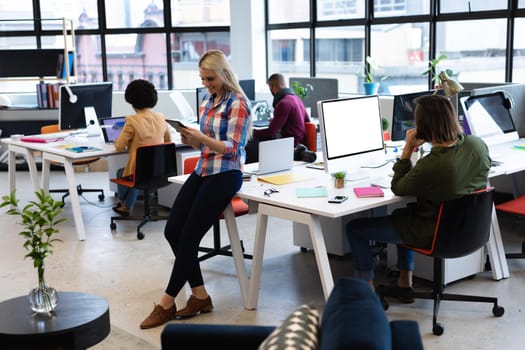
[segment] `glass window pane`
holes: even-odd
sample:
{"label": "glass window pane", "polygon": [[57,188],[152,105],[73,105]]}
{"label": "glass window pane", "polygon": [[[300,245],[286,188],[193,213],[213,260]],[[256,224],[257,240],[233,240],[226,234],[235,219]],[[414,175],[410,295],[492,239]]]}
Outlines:
{"label": "glass window pane", "polygon": [[171,0],[171,8],[172,26],[226,26],[230,25],[230,0],[225,0]]}
{"label": "glass window pane", "polygon": [[[60,18],[64,17],[68,19],[72,19],[74,24],[75,29],[84,28],[98,28],[98,21],[97,0],[40,0],[40,6],[43,19],[56,18]],[[55,21],[42,21],[42,29],[55,29],[57,22]]]}
{"label": "glass window pane", "polygon": [[456,12],[483,11],[490,10],[507,9],[508,0],[478,0],[474,1],[468,0],[441,0],[441,5],[440,11],[441,13]]}
{"label": "glass window pane", "polygon": [[222,51],[229,57],[231,52],[230,39],[230,34],[227,32],[205,32],[203,33],[186,33],[172,34],[171,39],[173,71],[173,84],[175,89],[194,89],[202,85],[198,70],[198,61],[201,55],[206,51],[210,49],[217,49]]}
{"label": "glass window pane", "polygon": [[110,1],[105,1],[106,20],[108,28],[129,28],[152,27],[160,27],[164,26],[164,22],[163,1],[159,0],[112,0]]}
{"label": "glass window pane", "polygon": [[364,18],[365,10],[365,2],[360,0],[317,0],[317,19],[321,21],[324,20],[336,20],[345,19]]}
{"label": "glass window pane", "polygon": [[379,94],[390,94],[394,95],[419,91],[423,91],[428,89],[428,77],[421,74],[428,68],[428,53],[429,25],[426,23],[407,23],[396,25],[378,25],[372,27],[371,36],[371,56],[373,60],[377,65],[378,69],[372,72],[375,81],[380,81],[380,85]]}
{"label": "glass window pane", "polygon": [[[33,9],[32,0],[22,0],[18,1],[6,0],[0,0],[0,20],[7,20],[9,21],[0,22],[0,31],[7,31],[30,30],[34,30],[33,15]],[[10,21],[14,19],[24,19],[27,21]]]}
{"label": "glass window pane", "polygon": [[519,0],[518,5],[519,8],[525,8],[525,0]]}
{"label": "glass window pane", "polygon": [[0,37],[0,49],[4,50],[9,49],[36,49],[36,37],[32,36],[28,36],[26,37]]}
{"label": "glass window pane", "polygon": [[514,32],[515,34],[514,40],[513,65],[513,70],[512,81],[515,82],[525,83],[525,18],[517,18],[515,24]]}
{"label": "glass window pane", "polygon": [[359,90],[358,80],[362,72],[364,55],[364,26],[357,26],[355,27],[342,27],[320,28],[316,30],[316,76],[326,78],[337,78],[339,81],[339,91],[346,93],[357,93]]}
{"label": "glass window pane", "polygon": [[269,38],[268,58],[269,66],[269,74],[280,73],[286,76],[292,74],[298,77],[310,77],[309,46],[310,35],[308,29],[290,29],[288,30],[274,30],[268,32]]}
{"label": "glass window pane", "polygon": [[119,35],[106,35],[108,80],[113,82],[113,90],[124,90],[129,82],[137,78],[146,79],[152,82],[157,89],[167,89],[167,60],[165,38],[165,34],[123,34]]}
{"label": "glass window pane", "polygon": [[310,11],[309,0],[268,0],[267,5],[268,6],[269,22],[270,24],[274,23],[278,23],[301,22],[309,21],[310,16],[309,15]]}
{"label": "glass window pane", "polygon": [[[436,56],[443,54],[449,56],[438,69],[452,69],[456,78],[461,82],[505,82],[505,75],[506,19],[491,19],[489,20],[455,21],[437,23],[437,36]],[[483,40],[473,40],[473,38],[479,38],[479,33],[483,33]]]}
{"label": "glass window pane", "polygon": [[374,16],[377,17],[403,16],[410,15],[414,15],[429,14],[429,0],[374,0]]}
{"label": "glass window pane", "polygon": [[76,56],[77,76],[77,80],[79,83],[104,82],[102,69],[101,50],[101,43],[100,36],[96,35],[76,35]]}

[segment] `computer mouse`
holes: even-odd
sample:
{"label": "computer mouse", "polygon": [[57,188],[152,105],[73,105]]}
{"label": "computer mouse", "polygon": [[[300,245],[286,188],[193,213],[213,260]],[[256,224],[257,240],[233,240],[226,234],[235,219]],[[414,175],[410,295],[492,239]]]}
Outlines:
{"label": "computer mouse", "polygon": [[0,108],[5,108],[12,107],[12,103],[10,98],[6,95],[4,95],[0,94]]}

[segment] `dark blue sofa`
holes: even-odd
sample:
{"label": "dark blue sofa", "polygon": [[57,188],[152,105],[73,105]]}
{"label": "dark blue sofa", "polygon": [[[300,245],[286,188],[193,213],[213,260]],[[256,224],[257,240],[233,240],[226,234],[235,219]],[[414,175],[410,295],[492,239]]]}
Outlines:
{"label": "dark blue sofa", "polygon": [[[378,298],[366,282],[352,278],[343,278],[337,281],[324,309],[321,320],[319,344],[319,349],[348,349],[371,350],[407,349],[414,350],[423,349],[422,341],[417,322],[405,320],[389,321]],[[198,324],[175,323],[167,324],[161,335],[162,349],[189,349],[194,350],[207,349],[238,348],[246,350],[257,349],[259,345],[276,327],[270,326]]]}

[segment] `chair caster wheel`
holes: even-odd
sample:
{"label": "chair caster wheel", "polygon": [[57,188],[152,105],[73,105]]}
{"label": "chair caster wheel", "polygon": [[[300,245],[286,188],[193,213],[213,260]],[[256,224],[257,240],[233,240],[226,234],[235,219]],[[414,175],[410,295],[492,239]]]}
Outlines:
{"label": "chair caster wheel", "polygon": [[492,310],[494,316],[499,317],[501,317],[504,313],[504,307],[498,306],[494,306]]}
{"label": "chair caster wheel", "polygon": [[137,235],[137,239],[140,240],[144,239],[145,235],[141,232],[138,232]]}
{"label": "chair caster wheel", "polygon": [[115,230],[116,228],[116,223],[112,222],[110,224],[110,228],[111,230]]}
{"label": "chair caster wheel", "polygon": [[433,326],[432,330],[433,334],[439,336],[443,334],[444,332],[444,328],[442,324],[438,323],[437,323]]}
{"label": "chair caster wheel", "polygon": [[105,197],[105,195],[103,194],[99,194],[98,198],[100,202],[101,201],[104,201]]}

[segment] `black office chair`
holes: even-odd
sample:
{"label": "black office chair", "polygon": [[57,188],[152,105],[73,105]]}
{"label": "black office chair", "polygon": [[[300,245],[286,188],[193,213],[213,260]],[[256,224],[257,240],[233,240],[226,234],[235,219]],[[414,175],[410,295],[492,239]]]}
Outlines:
{"label": "black office chair", "polygon": [[[424,249],[408,246],[407,247],[417,252],[434,258],[434,275],[433,290],[426,292],[415,291],[411,293],[407,292],[402,295],[409,297],[434,300],[433,319],[433,334],[440,335],[444,332],[444,326],[436,321],[441,300],[479,302],[494,303],[492,311],[495,317],[501,317],[504,313],[504,308],[498,305],[498,299],[494,297],[475,296],[444,293],[444,259],[462,257],[474,252],[483,247],[489,240],[494,189],[490,188],[475,192],[455,200],[446,201],[441,203],[435,229],[434,238],[430,249]],[[383,299],[387,296],[396,296],[398,292],[395,287],[377,286],[376,291],[382,302],[386,311],[390,305]]]}
{"label": "black office chair", "polygon": [[[505,212],[509,214],[515,215],[519,218],[523,219],[525,216],[525,194],[512,200],[499,204],[495,206],[496,210],[500,212]],[[511,253],[506,253],[505,255],[507,259],[525,259],[525,241],[522,241],[521,248],[521,252]]]}
{"label": "black office chair", "polygon": [[[221,214],[213,226],[213,247],[205,247],[199,246],[198,251],[206,253],[198,257],[199,262],[210,258],[219,255],[232,257],[231,245],[221,246],[220,229],[220,219],[224,219],[224,214]],[[249,213],[249,206],[239,197],[234,197],[231,202],[235,217],[241,216]],[[195,168],[199,158],[199,156],[194,156],[185,158],[184,163],[184,168],[183,172],[187,174],[191,173]],[[252,255],[244,253],[244,247],[242,239],[240,242],[243,253],[243,257],[247,259],[253,259]]]}
{"label": "black office chair", "polygon": [[[98,197],[99,201],[104,201],[105,197],[103,188],[85,188],[80,184],[78,184],[76,189],[79,196],[86,192],[87,193],[99,193]],[[97,162],[101,157],[91,157],[80,160],[74,161],[72,165],[75,167],[87,166],[92,163]],[[59,132],[60,130],[59,124],[52,124],[43,126],[40,128],[41,134]],[[65,204],[65,200],[70,194],[68,189],[49,189],[49,193],[63,193],[62,200],[62,208]]]}
{"label": "black office chair", "polygon": [[142,215],[119,216],[112,216],[110,227],[112,230],[116,229],[116,220],[139,220],[141,221],[137,227],[137,238],[140,240],[144,238],[141,228],[148,222],[158,220],[167,219],[168,215],[153,215],[151,209],[151,193],[170,184],[168,177],[177,175],[176,162],[176,149],[174,143],[164,143],[160,144],[142,146],[137,149],[136,157],[135,172],[131,180],[120,178],[110,179],[116,184],[138,189],[143,190],[144,212]]}

